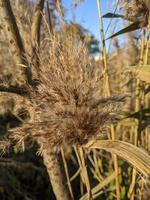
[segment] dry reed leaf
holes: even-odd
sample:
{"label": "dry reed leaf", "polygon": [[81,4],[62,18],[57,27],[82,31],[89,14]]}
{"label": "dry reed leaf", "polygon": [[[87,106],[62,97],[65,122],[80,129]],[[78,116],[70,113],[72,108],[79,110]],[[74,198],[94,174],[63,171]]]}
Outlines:
{"label": "dry reed leaf", "polygon": [[118,124],[126,127],[137,127],[138,125],[138,120],[130,118],[126,118],[128,119],[122,119],[122,120],[118,122]]}
{"label": "dry reed leaf", "polygon": [[102,149],[114,154],[115,154],[121,157],[132,165],[147,178],[150,176],[150,156],[143,150],[131,144],[126,142],[120,141],[114,140],[116,141],[110,140],[101,140],[93,142],[93,144],[91,143],[84,146],[91,149],[92,148]]}
{"label": "dry reed leaf", "polygon": [[150,83],[150,66],[146,65],[148,66],[143,66],[139,67],[133,66],[128,68],[127,71],[134,73],[137,78],[138,78],[142,81],[147,82],[145,83]]}

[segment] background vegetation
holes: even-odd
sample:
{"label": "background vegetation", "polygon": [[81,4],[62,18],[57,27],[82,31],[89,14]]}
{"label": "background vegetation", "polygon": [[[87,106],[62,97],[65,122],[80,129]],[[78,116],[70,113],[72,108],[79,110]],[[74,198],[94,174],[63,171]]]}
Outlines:
{"label": "background vegetation", "polygon": [[[38,0],[33,2],[28,0],[0,0],[0,101],[0,144],[1,148],[0,169],[0,199],[15,200],[19,199],[30,200],[68,199],[83,200],[90,199],[109,200],[118,199],[125,200],[129,199],[150,200],[149,186],[150,162],[150,136],[149,132],[150,116],[149,102],[150,82],[150,41],[149,37],[150,25],[149,20],[150,4],[149,0],[140,0],[117,1],[115,13],[107,13],[102,17],[101,10],[101,1],[97,0],[97,11],[99,15],[100,44],[91,33],[79,24],[65,21],[65,13],[61,1]],[[103,29],[103,19],[107,17],[110,21],[109,26],[115,27],[115,19],[121,18],[127,22],[124,28],[116,33],[112,32],[109,39],[114,48],[111,52],[105,44],[105,35]],[[117,36],[124,34],[125,41],[121,47]],[[79,5],[81,1],[76,1],[75,6]],[[98,53],[100,55],[98,59],[94,59]]]}

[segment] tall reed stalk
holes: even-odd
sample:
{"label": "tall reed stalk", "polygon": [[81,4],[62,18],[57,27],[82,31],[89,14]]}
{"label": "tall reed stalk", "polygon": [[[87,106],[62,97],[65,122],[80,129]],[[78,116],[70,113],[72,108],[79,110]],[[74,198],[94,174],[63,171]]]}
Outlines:
{"label": "tall reed stalk", "polygon": [[[97,0],[98,14],[99,14],[100,26],[101,43],[102,53],[102,57],[104,69],[105,76],[104,87],[106,95],[106,96],[110,96],[111,94],[109,79],[108,70],[107,59],[106,48],[104,34],[103,25],[103,21],[101,11],[101,1],[99,0]],[[114,163],[114,167],[116,175],[116,190],[117,200],[121,199],[120,198],[120,194],[119,181],[118,174],[119,176],[119,171],[117,157],[116,155],[112,155],[112,158]],[[115,129],[113,125],[111,125],[111,136],[112,140],[115,140],[116,138]]]}

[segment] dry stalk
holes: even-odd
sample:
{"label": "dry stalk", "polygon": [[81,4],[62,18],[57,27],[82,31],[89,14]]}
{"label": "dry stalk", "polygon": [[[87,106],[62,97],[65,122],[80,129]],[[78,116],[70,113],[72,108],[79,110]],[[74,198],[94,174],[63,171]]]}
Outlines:
{"label": "dry stalk", "polygon": [[42,14],[44,6],[44,4],[45,0],[39,0],[36,2],[35,9],[33,19],[31,30],[31,34],[32,48],[32,63],[34,67],[38,70],[39,64],[39,54],[40,38],[41,24],[42,18]]}
{"label": "dry stalk", "polygon": [[25,51],[24,47],[16,21],[16,19],[13,13],[9,0],[0,0],[0,14],[2,21],[4,30],[6,33],[8,38],[9,44],[11,48],[12,55],[14,56],[16,64],[19,64],[24,65],[20,67],[19,73],[22,78],[21,81],[22,82],[24,83],[24,81],[30,83],[31,81],[31,73],[29,68],[28,67],[28,63],[27,59],[25,55]]}
{"label": "dry stalk", "polygon": [[[103,65],[105,74],[104,85],[106,93],[106,96],[110,96],[111,94],[110,82],[108,73],[107,56],[105,42],[103,27],[103,23],[101,11],[101,1],[99,0],[97,0],[97,4],[99,17],[100,23],[100,34],[101,38],[102,52]],[[120,192],[119,179],[118,177],[119,173],[119,169],[117,157],[116,155],[112,155],[113,163],[114,163],[114,167],[116,175],[116,180],[115,178],[116,186],[116,190],[117,200],[120,200]],[[111,125],[111,137],[113,141],[114,139],[115,141],[116,137],[115,129],[113,125]]]}

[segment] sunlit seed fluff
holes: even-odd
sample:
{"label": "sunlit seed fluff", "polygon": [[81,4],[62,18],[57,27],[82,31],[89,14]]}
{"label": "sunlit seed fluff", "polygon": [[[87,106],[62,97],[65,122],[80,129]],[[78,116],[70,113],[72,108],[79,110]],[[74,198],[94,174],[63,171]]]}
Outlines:
{"label": "sunlit seed fluff", "polygon": [[29,90],[32,102],[32,106],[35,111],[34,117],[30,122],[22,124],[22,126],[13,130],[14,134],[14,138],[21,142],[20,138],[24,137],[26,139],[28,135],[32,139],[36,140],[41,144],[43,148],[54,148],[58,149],[65,144],[72,145],[76,144],[79,145],[85,143],[91,139],[99,137],[106,134],[106,128],[111,122],[118,105],[119,98],[117,97],[105,99],[102,94],[102,79],[100,67],[93,65],[92,60],[85,47],[77,38],[70,36],[66,36],[62,38],[58,37],[51,41],[51,47],[48,60],[41,63],[41,68],[39,72],[40,85],[36,91],[31,88]]}

